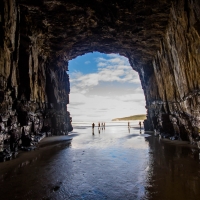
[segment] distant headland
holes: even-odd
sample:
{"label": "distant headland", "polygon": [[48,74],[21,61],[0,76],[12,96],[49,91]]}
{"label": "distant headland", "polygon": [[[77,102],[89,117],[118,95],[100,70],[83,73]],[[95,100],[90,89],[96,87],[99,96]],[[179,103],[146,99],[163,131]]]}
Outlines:
{"label": "distant headland", "polygon": [[119,118],[112,119],[112,121],[122,121],[137,120],[145,120],[146,118],[146,114],[141,114],[139,115],[135,115],[127,117]]}

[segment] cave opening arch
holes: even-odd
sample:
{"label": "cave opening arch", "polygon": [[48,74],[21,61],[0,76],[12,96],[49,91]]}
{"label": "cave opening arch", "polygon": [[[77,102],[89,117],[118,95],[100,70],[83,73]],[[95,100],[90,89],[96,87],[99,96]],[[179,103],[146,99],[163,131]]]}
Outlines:
{"label": "cave opening arch", "polygon": [[[117,53],[128,58],[132,68],[138,72],[144,92],[147,103],[150,95],[150,99],[160,99],[159,95],[151,93],[150,88],[155,87],[156,93],[158,89],[155,82],[155,77],[151,80],[154,73],[152,59],[160,47],[160,39],[163,37],[169,17],[171,2],[169,1],[162,2],[158,1],[154,2],[154,10],[151,4],[146,1],[143,7],[144,2],[136,1],[130,1],[126,2],[116,1],[109,2],[96,0],[95,2],[87,1],[88,2],[74,1],[60,1],[50,2],[45,0],[40,2],[26,2],[22,0],[18,0],[20,6],[21,12],[20,16],[22,21],[20,29],[23,34],[20,37],[22,45],[28,46],[32,52],[29,56],[33,61],[33,65],[38,63],[35,53],[41,52],[41,64],[45,70],[44,81],[40,84],[45,86],[44,91],[42,91],[43,97],[42,101],[46,101],[50,109],[59,109],[63,110],[69,102],[70,81],[68,75],[64,72],[68,70],[68,61],[80,55],[91,52],[96,51],[104,53]],[[42,98],[33,92],[38,84],[30,83],[30,99],[37,100]],[[71,121],[68,112],[67,124]],[[55,112],[58,117],[62,114]],[[33,82],[32,77],[29,82]],[[35,27],[34,31],[31,27]],[[35,66],[28,66],[33,68]]]}

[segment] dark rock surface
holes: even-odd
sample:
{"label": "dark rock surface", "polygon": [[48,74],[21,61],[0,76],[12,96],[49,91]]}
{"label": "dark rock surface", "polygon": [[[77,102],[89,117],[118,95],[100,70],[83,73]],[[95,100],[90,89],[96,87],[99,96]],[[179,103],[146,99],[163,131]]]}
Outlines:
{"label": "dark rock surface", "polygon": [[[44,53],[44,42],[41,38],[45,36],[40,29],[39,22],[37,27],[30,21],[30,17],[27,10],[23,10],[23,6],[19,6],[18,2],[14,0],[2,0],[0,3],[0,84],[0,149],[3,151],[5,140],[9,140],[13,145],[23,134],[28,136],[33,135],[38,135],[41,131],[46,132],[51,131],[56,134],[66,134],[72,130],[70,114],[67,110],[66,106],[69,102],[68,97],[70,89],[69,84],[69,78],[65,66],[61,66],[57,67],[49,62],[50,57],[46,56],[48,52]],[[15,137],[11,135],[15,132]]]}
{"label": "dark rock surface", "polygon": [[191,143],[195,143],[199,140],[200,116],[200,71],[199,65],[200,63],[200,34],[199,30],[200,26],[200,5],[198,1],[175,1],[171,8],[169,22],[166,29],[165,36],[160,42],[160,49],[156,54],[152,62],[153,64],[154,73],[147,82],[143,77],[143,85],[146,96],[148,112],[149,117],[153,122],[154,128],[167,132],[178,137],[183,140],[190,140]]}
{"label": "dark rock surface", "polygon": [[70,89],[69,77],[67,73],[69,60],[83,54],[95,51],[106,53],[118,53],[127,57],[133,69],[139,73],[147,104],[148,114],[147,124],[149,128],[185,140],[189,140],[193,143],[198,142],[200,109],[199,87],[200,79],[200,56],[200,4],[198,0],[152,0],[113,0],[109,1],[103,0],[14,0],[0,0],[0,124],[1,128],[0,145],[4,139],[9,137],[9,131],[16,130],[19,136],[24,128],[27,134],[31,133],[37,135],[41,130],[45,131],[50,130],[55,134],[59,132],[65,133],[72,130],[70,113],[67,111]]}

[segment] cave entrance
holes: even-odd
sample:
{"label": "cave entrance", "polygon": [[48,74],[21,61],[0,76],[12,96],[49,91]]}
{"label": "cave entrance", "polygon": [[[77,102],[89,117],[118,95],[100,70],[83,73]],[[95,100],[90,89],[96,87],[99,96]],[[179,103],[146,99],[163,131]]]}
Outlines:
{"label": "cave entrance", "polygon": [[69,111],[73,117],[73,122],[87,121],[91,122],[106,121],[110,121],[115,118],[127,117],[129,116],[146,113],[145,104],[145,99],[138,73],[132,69],[127,58],[118,54],[105,54],[98,52],[88,53],[82,56],[79,56],[69,61],[69,74],[71,87],[70,98],[70,103],[68,106]]}

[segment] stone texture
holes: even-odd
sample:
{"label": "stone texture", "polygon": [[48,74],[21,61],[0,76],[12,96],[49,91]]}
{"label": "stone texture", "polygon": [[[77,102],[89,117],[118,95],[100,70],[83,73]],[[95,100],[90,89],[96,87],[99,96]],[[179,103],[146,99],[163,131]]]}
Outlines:
{"label": "stone texture", "polygon": [[[199,137],[200,121],[200,113],[199,115],[200,107],[200,100],[199,96],[200,92],[200,67],[199,69],[200,61],[200,39],[199,30],[200,14],[199,16],[200,8],[198,1],[178,1],[173,3],[170,13],[170,17],[165,36],[160,42],[160,49],[153,60],[153,65],[154,73],[153,78],[144,84],[147,100],[148,98],[147,105],[149,117],[155,119],[153,123],[155,129],[161,129],[162,132],[166,131],[172,134],[180,135],[178,136],[184,140],[189,140],[195,144]],[[159,121],[161,121],[161,125],[159,125]]]}
{"label": "stone texture", "polygon": [[[32,134],[37,135],[40,131],[44,131],[47,124],[53,133],[57,134],[64,133],[66,134],[72,130],[70,114],[67,110],[66,106],[69,102],[68,98],[69,92],[69,78],[64,67],[57,68],[48,66],[48,57],[43,52],[41,35],[39,28],[34,28],[31,26],[26,26],[26,22],[28,19],[27,13],[22,11],[16,1],[10,0],[9,1],[5,0],[0,2],[1,13],[0,14],[0,31],[1,35],[0,40],[0,149],[3,150],[3,140],[9,139],[14,130],[17,134],[17,138],[21,137],[22,131],[23,129],[26,134]],[[45,124],[46,121],[50,122]]]}
{"label": "stone texture", "polygon": [[66,61],[88,52],[97,51],[108,53],[116,52],[129,57],[129,55],[134,55],[134,60],[136,64],[140,63],[142,64],[151,61],[152,57],[159,48],[159,43],[164,33],[168,19],[171,1],[167,0],[163,1],[159,0],[154,0],[152,3],[147,0],[123,1],[119,0],[107,1],[103,0],[85,1],[75,0],[77,1],[67,0],[50,0],[36,1],[18,0],[21,6],[21,10],[27,13],[27,22],[29,22],[29,26],[40,28],[44,35],[40,39],[45,41],[44,51],[49,54],[52,60],[58,63],[63,63],[64,58]]}
{"label": "stone texture", "polygon": [[22,129],[35,134],[49,126],[56,135],[61,129],[63,133],[72,130],[70,114],[67,110],[70,88],[69,78],[67,73],[69,60],[83,54],[95,51],[106,53],[118,53],[127,57],[133,69],[139,73],[147,104],[148,118],[145,123],[152,129],[172,136],[176,135],[180,138],[194,143],[198,142],[199,118],[199,85],[200,23],[200,5],[198,0],[155,0],[151,1],[147,0],[114,0],[110,1],[102,0],[24,0],[0,0],[0,110],[1,136],[6,137],[10,130],[18,128],[19,136]]}

